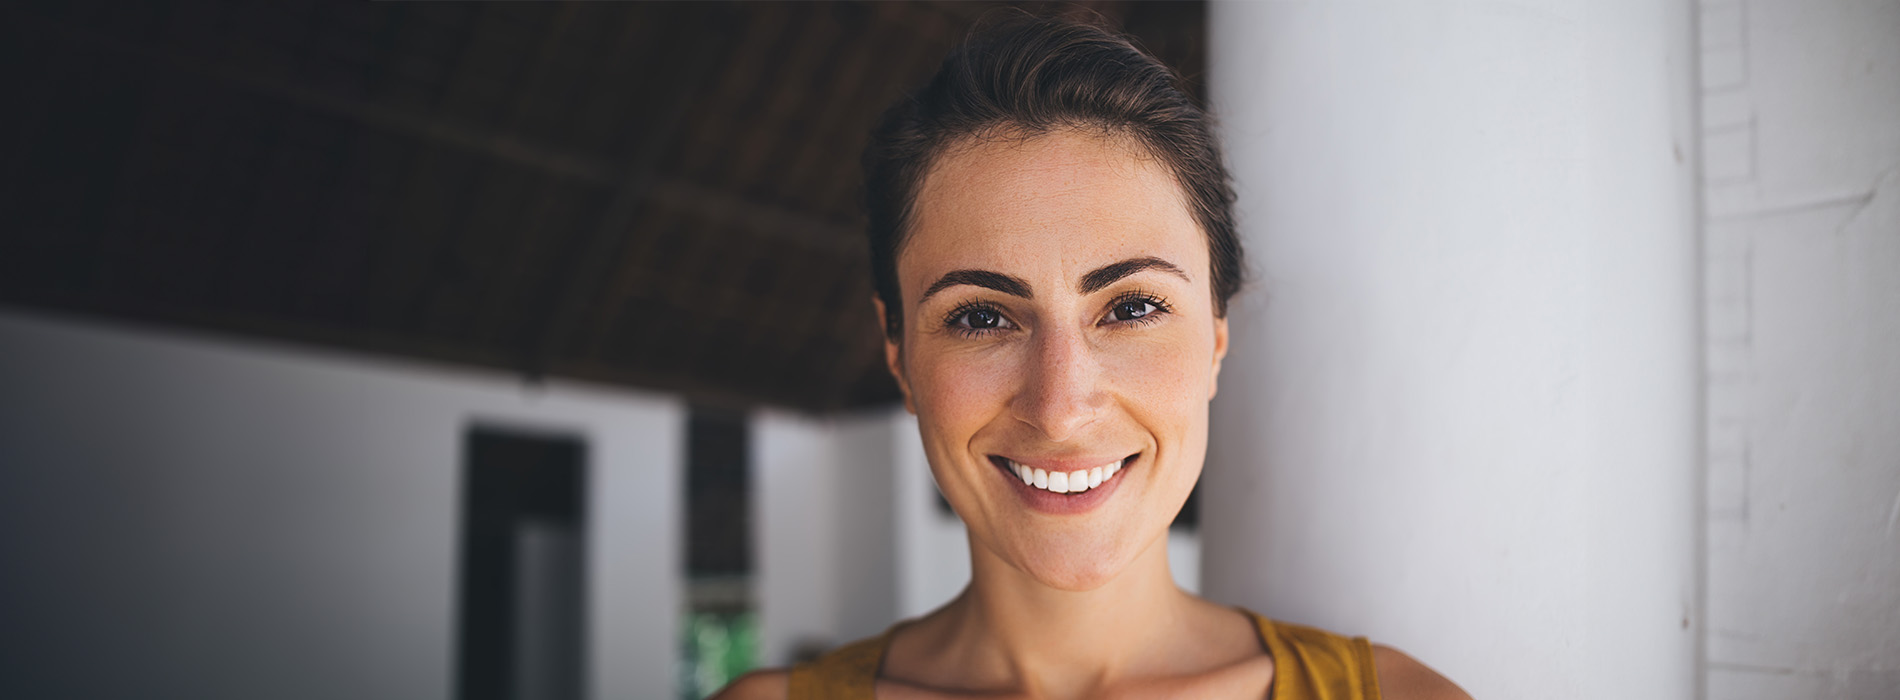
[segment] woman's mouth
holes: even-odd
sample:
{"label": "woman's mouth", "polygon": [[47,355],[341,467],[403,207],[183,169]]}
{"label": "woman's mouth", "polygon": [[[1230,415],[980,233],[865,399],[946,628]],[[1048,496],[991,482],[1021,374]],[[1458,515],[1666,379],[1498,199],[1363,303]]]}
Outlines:
{"label": "woman's mouth", "polygon": [[1100,486],[1103,482],[1113,478],[1132,456],[1089,468],[1070,471],[1052,471],[1028,466],[1000,456],[992,458],[1002,462],[1005,469],[1016,476],[1026,485],[1053,493],[1081,493]]}
{"label": "woman's mouth", "polygon": [[1026,505],[1035,510],[1055,515],[1077,514],[1089,511],[1107,500],[1125,478],[1119,476],[1135,463],[1141,454],[1137,454],[1089,467],[1066,460],[1060,463],[1047,463],[1040,467],[1021,463],[999,455],[989,455],[992,461]]}

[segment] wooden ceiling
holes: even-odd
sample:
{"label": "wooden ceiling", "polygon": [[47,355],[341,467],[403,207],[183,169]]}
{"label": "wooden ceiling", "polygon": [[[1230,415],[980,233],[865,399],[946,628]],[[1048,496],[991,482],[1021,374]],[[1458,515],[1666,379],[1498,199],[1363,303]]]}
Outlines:
{"label": "wooden ceiling", "polygon": [[[918,85],[992,3],[338,3],[272,2],[13,4],[0,15],[0,72],[12,97],[0,116],[0,304],[499,369],[533,378],[564,377],[681,393],[698,402],[827,411],[890,403],[897,394],[881,363],[861,227],[858,155],[872,120],[899,94]],[[1200,89],[1204,9],[1200,3],[1023,4],[1034,13],[1093,11],[1130,33]]]}

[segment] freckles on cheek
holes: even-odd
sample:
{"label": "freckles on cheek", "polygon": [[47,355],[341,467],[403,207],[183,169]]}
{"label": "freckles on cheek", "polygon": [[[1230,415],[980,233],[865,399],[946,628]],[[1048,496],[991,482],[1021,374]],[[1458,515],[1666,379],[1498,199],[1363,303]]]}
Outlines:
{"label": "freckles on cheek", "polygon": [[940,357],[919,357],[921,366],[912,368],[920,381],[914,382],[915,400],[938,417],[936,422],[947,424],[939,427],[951,427],[967,421],[981,421],[994,407],[1006,402],[1010,374],[1009,363],[992,358],[989,362],[979,358],[952,358]]}
{"label": "freckles on cheek", "polygon": [[1136,352],[1131,352],[1104,367],[1128,390],[1155,403],[1191,403],[1205,400],[1212,361],[1196,361],[1202,355],[1196,351],[1183,349],[1180,345],[1164,345],[1158,344]]}

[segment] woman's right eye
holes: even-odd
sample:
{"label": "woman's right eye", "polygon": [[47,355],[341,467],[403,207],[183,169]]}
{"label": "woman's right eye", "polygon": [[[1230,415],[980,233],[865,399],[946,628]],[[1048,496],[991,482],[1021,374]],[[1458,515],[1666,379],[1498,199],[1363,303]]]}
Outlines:
{"label": "woman's right eye", "polygon": [[952,313],[948,320],[948,325],[955,330],[968,333],[996,330],[1010,327],[1008,320],[995,308],[979,305],[975,306],[961,307]]}

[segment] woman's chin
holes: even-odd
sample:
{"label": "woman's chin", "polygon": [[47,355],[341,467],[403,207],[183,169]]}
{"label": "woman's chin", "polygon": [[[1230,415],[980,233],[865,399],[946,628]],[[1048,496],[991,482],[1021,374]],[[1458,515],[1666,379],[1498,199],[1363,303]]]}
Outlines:
{"label": "woman's chin", "polygon": [[1056,546],[1035,548],[1036,553],[1024,557],[1016,563],[1018,568],[1038,582],[1053,589],[1071,592],[1084,592],[1094,590],[1107,584],[1125,571],[1133,559],[1133,555],[1110,543],[1103,543],[1109,546]]}

